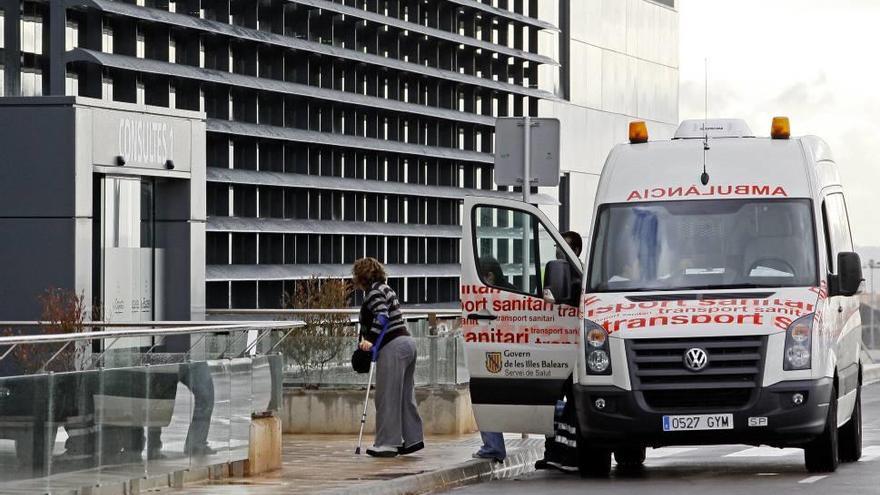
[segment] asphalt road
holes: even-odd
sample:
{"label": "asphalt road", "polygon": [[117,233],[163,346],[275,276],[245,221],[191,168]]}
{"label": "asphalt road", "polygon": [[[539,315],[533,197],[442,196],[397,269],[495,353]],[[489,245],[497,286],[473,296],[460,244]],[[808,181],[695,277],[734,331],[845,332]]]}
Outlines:
{"label": "asphalt road", "polygon": [[640,473],[625,475],[616,473],[613,468],[611,477],[606,480],[585,480],[576,475],[545,471],[535,472],[513,480],[495,481],[453,490],[448,493],[459,494],[614,494],[618,495],[635,493],[688,495],[733,494],[757,495],[808,494],[880,494],[880,385],[872,385],[863,390],[863,457],[858,463],[842,464],[836,473],[828,475],[813,475],[805,471],[803,463],[803,451],[798,449],[777,449],[766,447],[732,446],[649,449],[645,467]]}

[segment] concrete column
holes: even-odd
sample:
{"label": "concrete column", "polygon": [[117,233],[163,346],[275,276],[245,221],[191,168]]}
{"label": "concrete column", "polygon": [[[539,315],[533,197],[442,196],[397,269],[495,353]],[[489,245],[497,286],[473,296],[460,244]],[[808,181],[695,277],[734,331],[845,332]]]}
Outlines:
{"label": "concrete column", "polygon": [[20,31],[21,9],[19,0],[0,0],[0,5],[4,12],[4,20],[5,24],[4,29],[5,34],[4,45],[5,58],[4,62],[5,78],[4,84],[5,90],[4,96],[16,96],[20,95],[20,61],[21,54],[20,49]]}
{"label": "concrete column", "polygon": [[48,21],[49,39],[49,65],[48,69],[49,75],[49,95],[65,95],[66,64],[64,58],[66,43],[66,9],[65,2],[56,1],[49,4],[49,17]]}

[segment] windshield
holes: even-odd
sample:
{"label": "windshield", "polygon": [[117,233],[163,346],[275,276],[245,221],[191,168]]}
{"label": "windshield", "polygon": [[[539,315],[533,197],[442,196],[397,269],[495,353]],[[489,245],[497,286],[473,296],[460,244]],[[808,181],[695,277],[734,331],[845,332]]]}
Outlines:
{"label": "windshield", "polygon": [[590,265],[590,290],[594,292],[740,288],[763,287],[817,286],[816,251],[810,200],[804,199],[776,200],[760,199],[710,200],[674,201],[609,205],[600,210]]}

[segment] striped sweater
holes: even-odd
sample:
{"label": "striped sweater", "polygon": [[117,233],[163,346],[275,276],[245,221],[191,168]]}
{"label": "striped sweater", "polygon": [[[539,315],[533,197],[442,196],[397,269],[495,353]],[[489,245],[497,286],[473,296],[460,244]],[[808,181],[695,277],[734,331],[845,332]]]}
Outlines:
{"label": "striped sweater", "polygon": [[409,335],[400,307],[396,293],[386,283],[375,282],[366,293],[362,308],[362,313],[369,312],[372,325],[368,328],[362,327],[361,334],[367,340],[374,343],[383,330],[378,318],[381,314],[388,318],[388,328],[382,343],[383,346],[395,338],[402,335]]}

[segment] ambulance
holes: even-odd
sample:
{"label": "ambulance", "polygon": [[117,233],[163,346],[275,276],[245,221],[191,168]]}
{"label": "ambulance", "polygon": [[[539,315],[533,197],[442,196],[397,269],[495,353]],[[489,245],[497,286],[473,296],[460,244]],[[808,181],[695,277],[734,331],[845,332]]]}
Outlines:
{"label": "ambulance", "polygon": [[830,472],[861,457],[861,324],[857,297],[863,286],[860,259],[853,249],[845,197],[829,146],[816,136],[790,137],[788,118],[774,118],[770,137],[756,138],[744,121],[734,119],[683,121],[672,140],[649,141],[645,123],[631,123],[629,143],[616,146],[607,157],[598,185],[591,229],[582,263],[542,211],[528,203],[498,198],[469,197],[464,201],[461,294],[463,336],[474,412],[480,431],[552,433],[556,405],[564,397],[575,405],[578,467],[583,476],[608,476],[614,458],[618,469],[642,466],[647,448],[684,445],[742,444],[801,448],[809,472]]}

